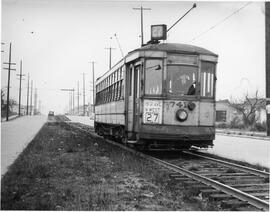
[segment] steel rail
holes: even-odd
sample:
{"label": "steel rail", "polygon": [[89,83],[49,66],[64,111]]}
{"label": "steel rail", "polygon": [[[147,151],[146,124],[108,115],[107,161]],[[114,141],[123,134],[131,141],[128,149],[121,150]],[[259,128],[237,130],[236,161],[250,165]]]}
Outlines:
{"label": "steel rail", "polygon": [[[161,160],[134,150],[129,148],[128,147],[110,140],[106,139],[105,139],[108,143],[112,144],[128,151],[132,153],[162,166],[169,169],[181,174],[189,177],[206,185],[210,186],[227,194],[252,205],[261,210],[268,211],[269,211],[269,203],[265,201],[251,195],[243,192],[239,190],[219,182],[202,176],[177,166]],[[72,126],[73,127],[90,134],[95,137],[96,137],[103,138],[99,136],[89,132],[83,129]]]}
{"label": "steel rail", "polygon": [[250,173],[251,174],[266,178],[269,178],[270,174],[269,172],[266,172],[262,171],[247,167],[232,163],[209,157],[198,154],[185,151],[183,151],[183,153],[198,157],[213,161],[224,165],[228,167],[233,167],[239,170]]}
{"label": "steel rail", "polygon": [[189,177],[195,180],[212,187],[223,192],[227,194],[250,204],[254,206],[259,209],[267,211],[269,210],[269,205],[267,202],[260,199],[249,194],[243,192],[239,190],[211,179],[209,178],[204,177],[195,173],[182,168],[177,166],[150,156],[145,157],[149,159],[151,159],[150,160],[168,168],[169,168],[174,171]]}

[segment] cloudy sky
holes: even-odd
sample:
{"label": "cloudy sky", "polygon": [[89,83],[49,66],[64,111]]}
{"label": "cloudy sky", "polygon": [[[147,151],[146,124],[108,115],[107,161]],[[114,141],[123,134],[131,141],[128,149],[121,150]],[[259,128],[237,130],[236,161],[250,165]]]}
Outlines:
{"label": "cloudy sky", "polygon": [[[30,75],[38,92],[38,97],[41,102],[44,114],[49,110],[63,112],[68,106],[68,93],[61,91],[62,88],[76,88],[79,80],[81,92],[83,77],[82,73],[86,73],[85,77],[86,87],[86,102],[90,101],[91,97],[92,67],[90,62],[95,61],[96,78],[108,70],[109,62],[109,52],[105,48],[110,46],[116,48],[112,52],[112,64],[116,63],[122,56],[114,34],[116,33],[123,50],[124,54],[140,46],[140,13],[132,8],[143,6],[151,9],[144,12],[144,37],[147,42],[150,38],[150,26],[156,24],[165,24],[169,27],[190,8],[194,2],[164,1],[103,1],[81,0],[2,0],[2,34],[1,41],[6,44],[1,46],[4,51],[1,56],[2,62],[8,62],[8,51],[9,43],[12,42],[12,62],[18,63],[23,59],[23,72]],[[234,98],[240,97],[247,93],[253,94],[257,88],[261,96],[265,98],[265,47],[264,2],[202,2],[198,1],[197,7],[193,10],[170,31],[167,42],[192,44],[208,49],[219,55],[217,90],[217,99]],[[19,81],[16,76],[19,72],[19,66],[16,65],[17,72],[11,72],[11,97],[18,101],[18,93]],[[1,70],[1,88],[7,88],[7,70]],[[26,104],[26,94],[27,80],[23,80],[22,104]],[[79,100],[82,104],[82,95]]]}

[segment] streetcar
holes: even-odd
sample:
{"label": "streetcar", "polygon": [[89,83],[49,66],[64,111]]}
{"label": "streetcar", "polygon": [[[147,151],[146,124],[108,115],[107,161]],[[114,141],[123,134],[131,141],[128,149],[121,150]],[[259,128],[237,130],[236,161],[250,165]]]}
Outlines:
{"label": "streetcar", "polygon": [[[102,136],[111,138],[136,147],[140,149],[160,150],[167,149],[188,149],[193,146],[200,148],[205,148],[212,147],[215,136],[215,106],[216,84],[216,68],[218,59],[218,55],[206,49],[192,45],[175,43],[160,43],[159,40],[163,36],[155,27],[156,25],[152,27],[152,38],[149,43],[141,47],[130,52],[107,72],[96,80],[95,85],[95,115],[94,124],[95,132]],[[160,25],[158,29],[162,28],[165,25]],[[158,39],[154,37],[156,31]]]}

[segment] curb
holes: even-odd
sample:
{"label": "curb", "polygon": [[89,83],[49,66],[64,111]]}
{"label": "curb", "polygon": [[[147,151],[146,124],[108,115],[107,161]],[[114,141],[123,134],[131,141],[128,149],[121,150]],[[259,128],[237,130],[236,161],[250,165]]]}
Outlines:
{"label": "curb", "polygon": [[251,135],[239,132],[228,132],[216,131],[216,134],[219,134],[228,136],[237,137],[248,138],[253,139],[268,140],[270,141],[270,137],[265,136],[261,136],[252,134]]}

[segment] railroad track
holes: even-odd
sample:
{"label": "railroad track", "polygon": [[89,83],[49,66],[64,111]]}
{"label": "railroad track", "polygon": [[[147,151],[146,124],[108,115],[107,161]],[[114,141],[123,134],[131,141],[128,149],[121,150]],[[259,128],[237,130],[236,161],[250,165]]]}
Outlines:
{"label": "railroad track", "polygon": [[[269,173],[220,160],[204,156],[200,154],[188,151],[184,151],[181,158],[167,159],[162,159],[142,153],[116,142],[109,140],[105,140],[108,142],[119,147],[135,154],[168,169],[171,177],[175,180],[189,188],[198,189],[202,198],[212,199],[219,204],[225,209],[242,210],[246,211],[249,210],[258,210],[269,211]],[[69,123],[70,126],[99,137],[100,136],[94,134],[94,128],[79,124]],[[183,155],[184,155],[189,158],[184,159]]]}
{"label": "railroad track", "polygon": [[190,157],[185,160],[181,159],[163,160],[158,159],[158,163],[162,163],[174,168],[176,173],[170,174],[173,178],[182,182],[183,183],[195,188],[198,187],[202,196],[215,200],[220,203],[224,207],[232,208],[235,210],[247,210],[258,209],[268,211],[269,209],[269,173],[232,163],[204,156],[197,153],[186,151],[182,152]]}

